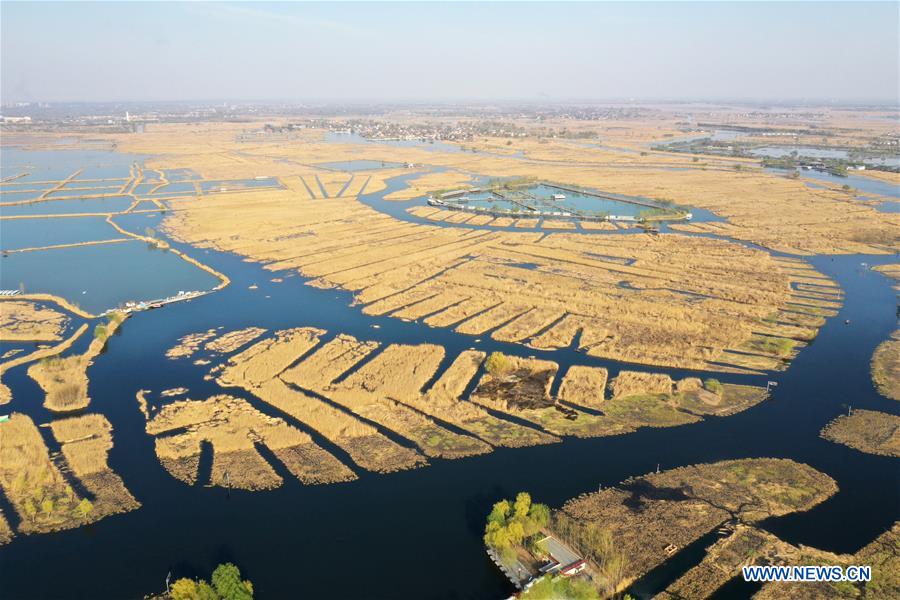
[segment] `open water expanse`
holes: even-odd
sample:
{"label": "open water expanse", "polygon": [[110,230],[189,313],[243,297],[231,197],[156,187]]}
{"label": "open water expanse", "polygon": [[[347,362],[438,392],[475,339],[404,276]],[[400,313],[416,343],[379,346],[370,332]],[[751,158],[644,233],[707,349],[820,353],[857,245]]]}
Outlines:
{"label": "open water expanse", "polygon": [[[836,479],[840,492],[811,511],[769,520],[764,526],[787,541],[839,552],[854,552],[891,526],[900,513],[897,459],[865,454],[818,438],[821,427],[851,406],[898,413],[898,404],[877,394],[868,373],[872,352],[896,327],[896,296],[887,279],[863,266],[893,262],[890,256],[817,256],[808,258],[819,271],[837,280],[846,295],[844,306],[785,372],[767,376],[717,375],[721,381],[762,385],[770,378],[779,382],[770,399],[740,414],[667,429],[645,429],[623,436],[582,440],[568,438],[556,445],[498,450],[486,455],[452,461],[435,459],[425,468],[385,475],[355,469],[360,479],[336,485],[304,486],[273,461],[285,484],[274,491],[248,492],[185,485],[161,468],[134,396],[139,389],[189,388],[191,398],[204,398],[224,391],[216,383],[204,380],[205,368],[163,357],[181,335],[222,326],[227,330],[257,325],[272,330],[309,325],[382,343],[440,343],[451,357],[469,347],[557,361],[563,374],[572,363],[606,366],[613,377],[621,368],[668,373],[677,378],[701,373],[604,361],[569,350],[545,352],[429,327],[420,323],[364,315],[347,292],[311,288],[296,274],[272,283],[273,274],[234,255],[173,245],[231,278],[233,283],[219,292],[132,316],[116,333],[90,370],[91,412],[101,412],[112,422],[114,442],[108,461],[143,507],[79,529],[44,535],[19,535],[0,549],[2,598],[135,598],[163,590],[166,576],[207,576],[218,562],[235,561],[261,598],[497,599],[514,590],[486,556],[481,539],[485,517],[493,502],[522,490],[555,508],[577,494],[662,468],[744,457],[783,457],[806,463]],[[44,280],[65,281],[78,270],[99,272],[128,298],[184,287],[167,268],[148,267],[142,253],[158,253],[139,241],[102,246],[122,256],[122,267],[108,256],[79,256],[74,248],[11,255],[0,262],[3,284],[20,278],[29,292],[44,287],[68,298],[78,287],[54,289]],[[50,421],[38,387],[19,366],[3,376],[15,399],[5,410],[28,413],[38,424]],[[702,552],[667,562],[634,588],[642,597],[654,594],[700,559]],[[392,180],[387,190],[361,198],[371,206],[407,216],[404,203],[383,201],[383,196],[405,183],[406,176]],[[139,214],[115,218],[121,226],[138,233],[159,218]],[[238,389],[226,391],[249,401],[255,408],[303,428],[295,421]],[[195,278],[207,273],[183,262],[194,271],[187,289],[208,289],[215,283]],[[351,466],[346,454],[310,430],[316,441]],[[746,586],[730,586],[723,595],[743,599],[754,591]],[[52,163],[41,171],[72,174]],[[201,475],[210,471],[210,455],[201,461]],[[9,519],[17,519],[5,500],[0,499]],[[88,340],[83,338],[70,352],[82,352]],[[150,291],[135,288],[139,281],[149,281]],[[25,267],[14,262],[17,257],[30,261]]]}

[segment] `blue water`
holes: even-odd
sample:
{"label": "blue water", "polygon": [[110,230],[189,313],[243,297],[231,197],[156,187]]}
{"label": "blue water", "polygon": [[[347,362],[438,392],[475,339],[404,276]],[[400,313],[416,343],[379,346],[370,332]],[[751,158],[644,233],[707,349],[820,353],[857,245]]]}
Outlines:
{"label": "blue water", "polygon": [[9,250],[92,241],[116,239],[125,237],[117,231],[102,217],[81,217],[77,218],[41,219],[0,219],[0,249]]}
{"label": "blue water", "polygon": [[80,189],[72,189],[78,186],[66,187],[62,189],[48,193],[46,198],[50,199],[61,198],[75,198],[88,197],[100,195],[113,195],[122,187],[121,184],[113,187],[92,188]]}
{"label": "blue water", "polygon": [[888,182],[869,178],[864,176],[849,174],[845,177],[838,176],[828,173],[815,170],[802,170],[800,175],[804,178],[812,179],[840,185],[848,185],[861,192],[883,196],[896,199],[900,198],[900,186],[895,185]]}
{"label": "blue water", "polygon": [[38,215],[92,213],[111,213],[123,211],[133,203],[134,199],[128,196],[110,196],[102,198],[94,198],[44,201],[26,204],[0,207],[0,216]]}
{"label": "blue water", "polygon": [[10,182],[0,184],[0,200],[6,201],[5,197],[7,194],[27,192],[38,191],[45,191],[54,187],[57,184],[53,182],[28,182],[17,179]]}
{"label": "blue water", "polygon": [[116,181],[84,180],[78,178],[65,184],[62,189],[64,191],[74,188],[88,188],[96,190],[100,191],[98,190],[110,190],[114,191],[120,189],[126,183],[127,179],[120,179]]}
{"label": "blue water", "polygon": [[153,194],[155,196],[159,194],[171,195],[178,194],[190,194],[195,193],[195,188],[193,183],[185,182],[174,182],[176,183],[171,183],[160,188]]}
{"label": "blue water", "polygon": [[315,166],[328,169],[353,172],[358,171],[363,171],[398,168],[404,166],[403,163],[392,162],[372,160],[348,160],[346,161],[338,161],[318,163]]}
{"label": "blue water", "polygon": [[15,180],[16,182],[35,181],[53,181],[65,179],[82,169],[79,179],[112,178],[127,178],[130,173],[130,166],[139,157],[103,150],[82,149],[76,150],[28,150],[17,147],[4,147],[0,159],[3,177],[23,172],[29,172],[28,176]]}
{"label": "blue water", "polygon": [[768,146],[751,150],[750,153],[755,156],[779,158],[789,156],[795,151],[801,157],[811,158],[834,159],[850,160],[852,162],[861,162],[868,165],[878,165],[895,167],[900,166],[900,157],[894,156],[884,156],[880,157],[868,156],[857,157],[846,150],[839,149],[796,146]]}
{"label": "blue water", "polygon": [[371,140],[354,133],[343,134],[329,131],[325,135],[325,143],[346,144],[377,144],[389,146],[413,148],[418,148],[430,151],[456,153],[465,151],[461,146],[440,141],[416,140]]}
{"label": "blue water", "polygon": [[[843,177],[820,171],[803,169],[800,172],[803,179],[809,179],[842,186],[847,185],[862,193],[883,196],[883,200],[874,206],[875,210],[886,213],[900,213],[900,187],[884,181],[876,180],[863,176],[851,174]],[[767,171],[781,175],[785,175],[792,172],[792,170],[776,169],[767,169]],[[824,185],[808,181],[807,186],[828,189]],[[873,198],[861,197],[860,201],[869,201]]]}
{"label": "blue water", "polygon": [[[564,190],[541,184],[512,192],[500,191],[501,196],[513,198],[541,213],[565,212],[589,216],[613,215],[638,217],[650,207]],[[490,192],[467,194],[469,201],[467,206],[524,212],[528,210],[520,205],[497,197]],[[552,200],[555,194],[565,195],[565,200]]]}
{"label": "blue water", "polygon": [[281,187],[276,177],[266,177],[261,179],[228,180],[206,181],[200,183],[201,190],[205,193],[213,193],[218,191],[222,188],[232,191],[249,188]]}
{"label": "blue water", "polygon": [[846,159],[850,156],[846,150],[822,148],[798,146],[767,146],[750,150],[750,154],[756,156],[778,158],[789,156],[796,151],[799,157],[815,158]]}
{"label": "blue water", "polygon": [[165,174],[168,181],[173,182],[189,180],[200,179],[201,177],[196,173],[190,169],[183,168],[185,169],[169,169],[164,171]]}
{"label": "blue water", "polygon": [[674,137],[663,141],[654,141],[649,145],[663,145],[682,144],[703,139],[710,139],[714,141],[729,141],[748,135],[744,132],[724,129],[718,129],[710,133],[705,133]]}
{"label": "blue water", "polygon": [[[428,224],[433,226],[482,230],[504,230],[520,232],[546,232],[542,227],[543,218],[539,216],[539,221],[535,227],[516,227],[514,223],[504,227],[489,225],[473,225],[462,223],[450,223],[442,221],[433,221],[411,214],[407,210],[411,204],[426,205],[427,197],[422,197],[405,202],[384,200],[384,196],[392,192],[405,188],[409,180],[422,175],[418,171],[387,179],[387,190],[359,195],[358,200],[379,211],[389,215],[398,220],[420,224]],[[690,208],[693,222],[723,221],[723,219],[710,211],[703,209]],[[644,234],[640,229],[614,231],[596,230],[579,230],[585,235],[636,234]],[[663,221],[654,223],[662,233],[670,230],[667,223]],[[534,218],[539,215],[531,215],[522,209],[522,214],[510,215],[514,217]],[[501,201],[494,204],[497,208],[514,205]],[[475,178],[481,186],[487,179],[483,177]],[[444,169],[433,166],[432,171],[438,172]],[[620,195],[608,194],[615,197]],[[553,215],[546,218],[553,219]]]}
{"label": "blue water", "polygon": [[[16,202],[26,200],[36,200],[45,192],[40,190],[36,190],[34,191],[15,191],[3,192],[0,196],[0,202]],[[0,211],[6,210],[6,207],[0,207]]]}
{"label": "blue water", "polygon": [[160,184],[152,182],[143,182],[133,187],[135,188],[130,191],[134,194],[138,196],[145,196],[149,194],[154,189]]}
{"label": "blue water", "polygon": [[0,259],[0,289],[14,289],[24,282],[26,291],[34,293],[48,293],[60,296],[76,303],[89,312],[101,312],[129,301],[157,299],[173,295],[179,291],[209,290],[219,282],[216,278],[169,252],[152,249],[143,241],[133,240],[114,244],[48,250],[9,255]]}

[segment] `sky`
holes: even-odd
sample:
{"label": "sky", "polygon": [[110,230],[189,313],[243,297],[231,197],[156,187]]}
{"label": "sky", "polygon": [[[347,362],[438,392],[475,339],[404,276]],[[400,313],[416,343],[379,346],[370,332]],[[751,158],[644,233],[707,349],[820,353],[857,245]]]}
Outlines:
{"label": "sky", "polygon": [[788,2],[448,3],[355,3],[19,2],[0,1],[0,99],[4,103],[19,101],[176,101],[209,100],[316,102],[493,101],[714,100],[900,102],[900,2]]}

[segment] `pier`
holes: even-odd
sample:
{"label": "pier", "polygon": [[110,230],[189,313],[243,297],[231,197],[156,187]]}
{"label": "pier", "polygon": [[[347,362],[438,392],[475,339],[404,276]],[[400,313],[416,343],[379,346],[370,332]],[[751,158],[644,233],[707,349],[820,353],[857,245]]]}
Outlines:
{"label": "pier", "polygon": [[[180,291],[175,295],[160,299],[135,302],[134,301],[126,303],[123,311],[127,313],[137,312],[159,308],[168,304],[189,300],[203,296],[211,292],[191,291]],[[118,309],[109,309],[105,314],[113,312]]]}

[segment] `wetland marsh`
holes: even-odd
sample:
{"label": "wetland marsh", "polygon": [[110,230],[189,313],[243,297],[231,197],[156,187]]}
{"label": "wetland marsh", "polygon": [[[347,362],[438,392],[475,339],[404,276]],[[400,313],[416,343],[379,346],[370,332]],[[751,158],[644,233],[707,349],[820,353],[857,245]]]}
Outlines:
{"label": "wetland marsh", "polygon": [[[87,373],[85,413],[56,416],[42,406],[54,388],[41,389],[39,361],[4,369],[17,429],[42,458],[60,452],[68,468],[53,476],[53,501],[77,506],[82,498],[95,498],[91,526],[38,534],[32,529],[63,529],[55,511],[32,527],[12,476],[0,480],[4,529],[14,537],[0,549],[6,589],[14,596],[97,592],[77,576],[102,547],[105,597],[141,597],[174,569],[181,576],[205,573],[222,561],[239,563],[261,595],[279,597],[291,593],[284,570],[304,563],[304,592],[326,596],[343,569],[328,557],[338,552],[356,566],[341,591],[349,597],[502,597],[513,588],[483,553],[482,520],[494,501],[524,488],[557,509],[570,497],[653,471],[739,458],[789,458],[833,479],[838,489],[808,510],[767,518],[753,524],[785,541],[842,553],[856,552],[892,526],[900,496],[894,486],[878,486],[895,459],[856,451],[818,436],[852,396],[853,406],[897,415],[896,404],[879,395],[870,378],[869,357],[894,329],[895,296],[888,278],[868,267],[892,262],[890,254],[828,254],[799,257],[728,237],[728,228],[653,235],[632,229],[553,231],[540,223],[486,228],[486,223],[432,221],[407,212],[411,202],[387,199],[432,169],[369,168],[341,173],[305,167],[222,192],[222,181],[246,181],[267,169],[255,164],[227,179],[215,164],[156,164],[137,152],[101,175],[118,178],[139,205],[105,206],[104,217],[13,218],[0,205],[6,250],[74,244],[122,237],[124,242],[11,252],[2,259],[2,287],[56,295],[96,315],[126,302],[158,299],[181,290],[217,291],[154,310],[137,311],[105,336],[80,335],[60,355]],[[12,322],[0,349],[40,352],[37,340],[64,339],[80,326],[104,323],[57,304],[52,332],[28,333],[27,315]],[[683,574],[667,560],[635,585],[640,597],[660,592]],[[190,173],[199,184],[156,201],[151,189]],[[427,547],[429,551],[405,554],[405,580],[382,577],[396,552]],[[28,167],[64,180],[80,168],[65,154],[64,166]],[[816,247],[829,244],[808,229],[794,237]],[[37,564],[53,564],[55,577],[32,578]],[[139,154],[151,186],[132,170]],[[47,223],[47,228],[14,229],[19,221]],[[846,514],[853,514],[853,528],[835,526]],[[426,150],[439,166],[445,158],[437,148]],[[40,207],[78,199],[15,205]]]}

